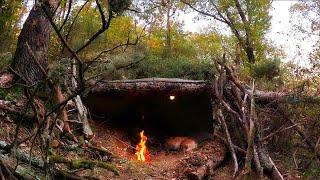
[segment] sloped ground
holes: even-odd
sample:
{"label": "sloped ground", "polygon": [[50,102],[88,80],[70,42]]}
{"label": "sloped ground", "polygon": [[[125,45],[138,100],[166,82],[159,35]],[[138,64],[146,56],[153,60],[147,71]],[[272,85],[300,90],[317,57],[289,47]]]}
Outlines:
{"label": "sloped ground", "polygon": [[[208,160],[212,159],[214,163],[214,167],[218,167],[223,160],[227,151],[221,141],[215,140],[206,141],[196,149],[190,152],[170,152],[158,147],[150,147],[152,163],[142,163],[137,161],[134,156],[134,144],[131,144],[132,138],[127,136],[126,133],[111,128],[101,123],[90,121],[96,137],[88,143],[112,153],[112,155],[101,153],[90,148],[86,145],[79,145],[80,143],[75,143],[57,135],[52,144],[52,153],[71,160],[82,159],[88,159],[102,161],[113,164],[119,172],[119,176],[115,175],[114,173],[102,168],[96,167],[92,169],[81,169],[70,171],[70,173],[90,179],[176,179],[187,179],[186,174],[190,172],[195,171],[200,167],[205,165]],[[16,125],[3,113],[0,122],[0,140],[8,142],[12,142]],[[20,162],[19,168],[32,179],[37,178],[41,179],[44,178],[43,172],[31,167],[27,164]],[[35,140],[33,149],[32,156],[41,159],[40,143]],[[29,154],[32,143],[29,140],[18,147],[27,154]],[[21,131],[19,139],[23,139],[29,135],[31,130],[24,127]],[[17,160],[10,158],[4,158],[5,162],[14,168]],[[56,164],[55,167],[62,170],[67,170],[66,164]]]}

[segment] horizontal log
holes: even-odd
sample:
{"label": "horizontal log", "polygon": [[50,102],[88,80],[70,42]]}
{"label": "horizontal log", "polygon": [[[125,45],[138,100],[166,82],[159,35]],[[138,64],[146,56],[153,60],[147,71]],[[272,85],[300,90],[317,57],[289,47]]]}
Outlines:
{"label": "horizontal log", "polygon": [[188,80],[178,79],[154,78],[149,78],[145,79],[141,79],[127,80],[119,81],[121,80],[111,81],[102,81],[96,84],[96,85],[91,91],[91,93],[96,94],[106,94],[110,93],[115,94],[122,94],[151,93],[157,92],[158,93],[211,93],[211,84],[207,82],[203,81]]}
{"label": "horizontal log", "polygon": [[[89,93],[96,94],[123,94],[121,93],[129,94],[146,93],[155,92],[167,94],[170,93],[179,93],[208,94],[212,97],[214,96],[214,84],[210,82],[206,81],[196,80],[189,80],[173,78],[147,78],[143,79],[120,80],[108,81],[104,81],[98,82],[94,88]],[[256,90],[255,95],[256,101],[269,101],[267,102],[278,100],[286,98],[292,94],[281,92],[264,91]],[[245,89],[245,92],[249,94],[252,92],[249,86],[243,86],[243,89]]]}

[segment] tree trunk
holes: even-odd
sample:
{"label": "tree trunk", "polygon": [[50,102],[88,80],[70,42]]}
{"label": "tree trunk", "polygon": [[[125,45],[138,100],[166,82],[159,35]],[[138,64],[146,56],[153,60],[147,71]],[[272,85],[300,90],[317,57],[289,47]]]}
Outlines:
{"label": "tree trunk", "polygon": [[238,75],[241,69],[241,46],[238,42],[236,49],[235,56],[235,61],[234,59],[235,63],[235,74]]}
{"label": "tree trunk", "polygon": [[[12,66],[14,70],[18,73],[22,81],[27,85],[32,85],[37,82],[43,79],[44,76],[40,68],[33,59],[33,55],[38,59],[41,66],[45,68],[47,67],[47,57],[48,47],[50,32],[50,23],[48,20],[39,3],[36,3],[33,7],[25,23],[24,24],[18,39],[17,49],[16,49]],[[48,9],[52,9],[56,6],[54,1],[46,1]],[[30,45],[31,52],[25,47]]]}
{"label": "tree trunk", "polygon": [[171,0],[169,0],[166,6],[166,38],[165,53],[165,57],[170,58],[171,56],[171,48],[172,50],[171,45],[171,25],[170,21],[171,15],[170,16],[172,4]]}
{"label": "tree trunk", "polygon": [[248,61],[252,64],[256,63],[255,62],[254,49],[255,48],[251,47],[251,45],[246,45],[246,49],[245,49],[247,57],[248,57]]}
{"label": "tree trunk", "polygon": [[[48,78],[47,71],[47,66],[48,46],[50,37],[51,29],[51,24],[42,8],[44,7],[52,16],[53,11],[57,6],[57,0],[46,0],[41,3],[35,3],[23,27],[19,36],[18,41],[16,52],[15,52],[13,64],[12,63],[13,68],[19,77],[15,79],[20,78],[27,86],[31,86],[42,80]],[[59,103],[63,102],[64,98],[59,85],[54,84],[51,80],[46,81],[56,94],[55,102]],[[64,107],[60,109],[60,117],[64,122],[64,131],[71,132],[68,122],[67,123],[68,118],[67,113]],[[33,103],[38,102],[35,98]]]}

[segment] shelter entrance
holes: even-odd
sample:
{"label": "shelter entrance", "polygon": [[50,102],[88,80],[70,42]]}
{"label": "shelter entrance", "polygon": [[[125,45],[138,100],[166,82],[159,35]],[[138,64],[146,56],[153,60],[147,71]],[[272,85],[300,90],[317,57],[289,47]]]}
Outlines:
{"label": "shelter entrance", "polygon": [[193,133],[204,132],[209,132],[213,130],[211,97],[207,90],[207,85],[202,81],[194,81],[175,79],[160,79],[155,80],[145,79],[140,80],[122,81],[112,81],[101,85],[91,91],[85,99],[86,104],[92,114],[93,118],[102,121],[106,121],[111,127],[122,129],[130,133],[137,134],[140,130],[144,130],[153,136],[162,139],[173,136],[187,136]]}

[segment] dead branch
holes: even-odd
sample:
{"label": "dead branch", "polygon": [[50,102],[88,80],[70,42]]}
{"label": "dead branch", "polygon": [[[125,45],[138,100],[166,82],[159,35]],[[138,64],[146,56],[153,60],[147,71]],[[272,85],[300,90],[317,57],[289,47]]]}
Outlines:
{"label": "dead branch", "polygon": [[[7,176],[10,180],[11,179],[17,180],[16,176],[15,178],[13,171],[13,168],[11,168],[4,162],[2,157],[0,157],[0,168],[1,176],[1,180],[5,180],[8,178],[6,178]],[[3,169],[4,171],[1,170]],[[1,156],[1,152],[0,154]],[[4,176],[6,175],[6,177]]]}
{"label": "dead branch", "polygon": [[320,144],[320,136],[319,136],[315,145],[315,152],[317,152],[319,147],[318,147]]}
{"label": "dead branch", "polygon": [[223,115],[222,114],[221,110],[219,109],[217,113],[219,119],[222,123],[222,126],[226,135],[227,140],[229,149],[231,153],[234,164],[234,170],[233,177],[235,176],[238,171],[239,167],[238,166],[237,156],[236,155],[232,141],[229,133],[228,128]]}
{"label": "dead branch", "polygon": [[126,43],[122,43],[115,46],[109,49],[101,51],[93,60],[94,61],[95,61],[100,58],[103,54],[109,53],[116,50],[117,49],[123,47],[132,46],[137,45],[138,40],[136,40],[136,41],[132,43],[132,42],[127,41]]}
{"label": "dead branch", "polygon": [[[49,156],[49,163],[55,164],[56,163],[62,163],[67,164],[69,169],[73,170],[83,168],[92,169],[96,167],[100,167],[108,170],[113,172],[115,175],[119,175],[119,173],[114,165],[104,162],[94,160],[82,159],[71,160],[64,158],[66,157],[58,156]],[[12,154],[15,156],[21,161],[25,163],[29,163],[33,166],[37,168],[43,168],[45,164],[42,160],[32,157],[27,154],[22,150],[18,148],[14,150],[17,152]],[[4,141],[0,141],[0,149],[5,149],[8,144]],[[0,160],[0,164],[2,164],[1,162]],[[60,171],[59,169],[58,172]]]}
{"label": "dead branch", "polygon": [[[225,62],[224,57],[222,61],[217,61],[217,64],[220,65],[220,69],[218,66],[220,76],[225,73],[227,78],[230,83],[225,83],[231,86],[231,94],[225,87],[221,88],[225,90],[226,94],[221,93],[218,82],[216,77],[213,86],[214,94],[218,101],[227,111],[230,115],[234,116],[239,120],[241,126],[238,130],[240,134],[242,134],[246,137],[245,141],[246,151],[238,150],[239,156],[243,158],[243,155],[245,155],[244,169],[239,175],[239,177],[244,176],[252,171],[252,165],[254,162],[254,167],[260,178],[263,178],[263,168],[267,174],[267,176],[269,172],[274,177],[279,179],[282,177],[281,173],[277,172],[275,165],[270,162],[268,154],[264,152],[261,141],[259,141],[259,129],[255,128],[260,126],[258,125],[255,109],[255,101],[258,101],[260,91],[257,92],[253,83],[252,87],[249,87],[244,84],[235,76],[233,74],[232,70],[226,65],[222,62]],[[239,149],[229,141],[227,136],[228,146],[234,160],[235,149]],[[222,125],[224,132],[227,126],[223,119],[219,117],[219,119]],[[276,93],[267,93],[268,95],[272,95],[275,99],[283,96]],[[230,147],[233,147],[232,151]],[[244,141],[239,139],[238,139],[240,141]],[[267,96],[263,96],[264,98]]]}
{"label": "dead branch", "polygon": [[283,176],[282,175],[276,166],[272,159],[269,157],[269,160],[272,165],[274,169],[273,174],[275,178],[275,179],[280,180],[284,180]]}
{"label": "dead branch", "polygon": [[[320,152],[317,148],[316,144],[315,144],[307,138],[307,137],[303,131],[299,126],[294,126],[295,131],[299,134],[305,144],[309,146],[310,150],[314,152],[317,158],[320,160]],[[290,123],[293,125],[294,125],[296,124],[292,121],[294,120],[289,119]]]}
{"label": "dead branch", "polygon": [[254,87],[254,82],[253,80],[252,87],[252,92],[250,95],[250,100],[251,98],[250,104],[250,108],[249,121],[247,122],[245,122],[247,127],[247,144],[248,142],[247,148],[245,164],[245,169],[251,171],[252,157],[253,159],[254,149],[254,145],[255,129],[255,118],[254,99],[253,95],[255,86]]}
{"label": "dead branch", "polygon": [[[238,146],[234,144],[233,145],[234,149],[238,152],[242,154],[240,155],[245,155],[246,153],[246,151]],[[219,135],[216,133],[214,133],[214,136],[218,138],[223,141],[227,146],[228,144],[227,140],[223,137]]]}
{"label": "dead branch", "polygon": [[296,126],[300,125],[298,124],[294,124],[294,125],[284,128],[281,127],[275,131],[264,137],[259,141],[263,141],[262,142],[267,140],[271,138],[275,135],[279,133],[290,129],[295,127]]}
{"label": "dead branch", "polygon": [[82,60],[78,57],[77,52],[73,51],[73,50],[66,41],[63,37],[59,30],[57,26],[54,22],[51,15],[50,14],[46,9],[45,6],[42,6],[42,8],[46,15],[51,25],[59,38],[62,43],[67,49],[70,53],[71,53],[72,57],[71,59],[75,58],[79,67],[79,78],[81,87],[84,87],[83,65]]}
{"label": "dead branch", "polygon": [[[82,124],[84,136],[88,139],[90,139],[94,137],[94,135],[90,127],[87,117],[88,112],[85,106],[84,106],[80,96],[78,94],[73,100],[75,104],[78,111],[78,120],[84,124]],[[73,75],[71,80],[72,84],[73,91],[77,89],[77,83],[75,78],[76,76],[76,67],[74,63],[73,62],[71,69],[72,67],[72,73]]]}
{"label": "dead branch", "polygon": [[[28,44],[26,43],[25,45],[31,56],[42,73],[48,83],[54,90],[56,94],[57,102],[59,103],[63,102],[64,98],[62,94],[62,92],[59,86],[58,86],[49,78],[47,73],[43,67],[39,62],[39,61],[36,57]],[[63,127],[65,131],[70,133],[71,131],[69,124],[67,121],[68,119],[67,112],[64,106],[59,109],[59,113],[64,123],[64,127]],[[42,109],[44,112],[42,112],[42,121],[45,120],[45,112],[44,107],[43,108],[39,108],[37,109]]]}
{"label": "dead branch", "polygon": [[258,147],[255,145],[254,144],[253,151],[253,158],[255,166],[255,168],[257,171],[258,175],[260,179],[263,179],[263,169],[261,165],[261,164],[257,150]]}
{"label": "dead branch", "polygon": [[59,32],[61,32],[61,31],[69,18],[70,12],[71,12],[72,2],[74,0],[69,0],[68,7],[67,15],[66,16],[62,24],[59,29]]}
{"label": "dead branch", "polygon": [[[99,9],[99,10],[101,18],[102,18],[102,27],[92,36],[89,39],[84,45],[75,51],[75,53],[79,53],[80,52],[88,46],[99,36],[108,29],[111,23],[112,18],[114,18],[110,9],[106,9],[105,11],[107,11],[107,20],[104,14],[104,9],[103,11],[101,5]],[[99,4],[99,1],[95,1],[98,2],[97,5]],[[100,9],[101,7],[101,11]]]}
{"label": "dead branch", "polygon": [[[69,37],[70,34],[74,25],[74,24],[76,21],[79,15],[83,9],[89,1],[90,0],[86,0],[80,8],[76,14],[68,30],[66,35],[65,36],[66,41],[68,41]],[[63,47],[62,50],[63,51],[65,47]]]}

